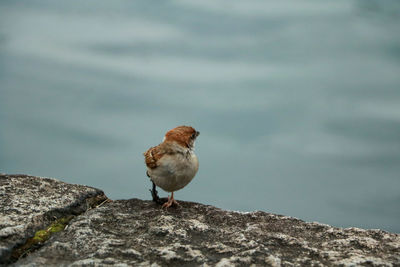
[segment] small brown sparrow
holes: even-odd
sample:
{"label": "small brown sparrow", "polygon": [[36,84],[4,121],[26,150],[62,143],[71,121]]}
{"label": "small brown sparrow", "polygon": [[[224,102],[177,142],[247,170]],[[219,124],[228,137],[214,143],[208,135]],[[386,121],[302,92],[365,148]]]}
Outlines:
{"label": "small brown sparrow", "polygon": [[153,183],[153,200],[158,199],[157,192],[155,189],[155,184],[164,190],[171,193],[171,197],[168,196],[168,201],[162,205],[165,209],[174,204],[178,205],[174,198],[174,192],[186,186],[194,177],[198,170],[199,166],[197,157],[194,153],[195,140],[200,133],[190,126],[179,126],[166,133],[162,143],[149,149],[144,153],[146,166],[147,166],[147,174]]}

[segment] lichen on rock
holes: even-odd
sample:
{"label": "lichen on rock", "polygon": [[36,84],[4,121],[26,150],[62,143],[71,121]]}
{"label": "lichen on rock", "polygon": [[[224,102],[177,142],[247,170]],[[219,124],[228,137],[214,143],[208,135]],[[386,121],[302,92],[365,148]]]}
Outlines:
{"label": "lichen on rock", "polygon": [[[211,206],[188,202],[180,201],[181,207],[164,210],[154,202],[135,199],[111,201],[92,209],[88,208],[70,220],[67,228],[63,227],[65,221],[60,222],[56,220],[36,229],[30,236],[44,241],[48,232],[57,231],[43,243],[41,248],[19,260],[15,265],[22,266],[63,265],[80,266],[84,265],[153,266],[307,266],[400,266],[400,235],[379,230],[367,230],[356,228],[339,228],[317,223],[308,223],[298,219],[259,211],[244,213],[221,210]],[[25,225],[11,224],[0,229],[0,234],[14,235],[26,229]],[[14,194],[9,187],[9,194]],[[88,188],[81,188],[85,193]],[[0,207],[8,212],[8,208]],[[65,186],[61,181],[59,186]]]}
{"label": "lichen on rock", "polygon": [[[379,230],[364,230],[356,228],[343,229],[316,223],[309,223],[293,218],[261,212],[241,213],[226,211],[210,206],[181,201],[179,208],[164,210],[152,202],[135,199],[118,200],[87,212],[72,220],[68,228],[42,247],[41,250],[19,262],[22,265],[29,262],[37,262],[56,265],[61,259],[68,264],[79,264],[89,259],[96,264],[120,264],[124,265],[165,266],[199,265],[210,266],[249,266],[253,264],[257,266],[343,266],[360,265],[393,266],[400,264],[399,235]],[[64,250],[58,249],[61,244]]]}

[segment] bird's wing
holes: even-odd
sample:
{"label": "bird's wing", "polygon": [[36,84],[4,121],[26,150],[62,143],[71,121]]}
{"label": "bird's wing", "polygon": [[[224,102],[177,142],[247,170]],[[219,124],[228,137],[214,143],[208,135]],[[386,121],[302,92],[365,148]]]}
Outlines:
{"label": "bird's wing", "polygon": [[157,167],[157,163],[160,158],[164,155],[162,150],[160,147],[160,145],[154,147],[152,147],[149,149],[143,154],[145,158],[145,162],[147,166],[147,167],[152,169]]}
{"label": "bird's wing", "polygon": [[155,169],[158,165],[159,160],[165,155],[171,155],[179,153],[183,153],[182,151],[178,150],[177,149],[174,145],[174,144],[166,142],[164,142],[158,145],[159,146],[152,147],[145,152],[144,154],[145,158],[145,162],[148,168]]}

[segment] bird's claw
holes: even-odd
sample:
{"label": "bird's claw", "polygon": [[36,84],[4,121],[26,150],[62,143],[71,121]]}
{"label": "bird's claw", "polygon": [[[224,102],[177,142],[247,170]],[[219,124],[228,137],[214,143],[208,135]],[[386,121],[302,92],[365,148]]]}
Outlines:
{"label": "bird's claw", "polygon": [[180,204],[172,197],[168,196],[168,201],[163,204],[162,207],[163,208],[167,209],[172,206],[180,206]]}

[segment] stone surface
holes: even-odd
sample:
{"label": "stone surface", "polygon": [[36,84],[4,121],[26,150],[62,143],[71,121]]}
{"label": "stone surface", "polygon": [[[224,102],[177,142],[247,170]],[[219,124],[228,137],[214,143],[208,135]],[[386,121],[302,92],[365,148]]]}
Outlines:
{"label": "stone surface", "polygon": [[0,246],[0,265],[9,262],[10,256],[14,248],[26,242],[27,239],[33,236],[35,232],[45,227],[55,220],[68,215],[77,215],[85,211],[95,203],[106,198],[101,190],[85,186],[64,183],[53,179],[36,177],[24,175],[10,175],[0,174]]}
{"label": "stone surface", "polygon": [[261,212],[241,213],[221,210],[211,206],[181,201],[181,206],[165,211],[152,202],[135,199],[118,200],[88,211],[72,220],[64,231],[52,236],[42,248],[17,262],[19,266],[30,265],[70,265],[74,266],[91,265],[148,266],[249,266],[253,264],[257,266],[400,266],[400,235],[378,230],[366,230],[355,228],[342,229],[316,223],[306,223],[298,219]]}
{"label": "stone surface", "polygon": [[[97,266],[111,265],[124,266],[258,266],[400,266],[400,235],[378,230],[366,230],[355,228],[341,229],[317,223],[307,223],[295,218],[260,212],[243,213],[221,210],[211,206],[181,201],[181,207],[164,210],[158,205],[150,201],[135,199],[108,202],[102,191],[87,186],[67,184],[53,179],[35,177],[23,175],[0,175],[0,265],[12,264],[18,266],[80,266],[84,265]],[[59,228],[46,240],[33,247],[25,246],[38,235],[47,234],[52,228]],[[16,252],[25,250],[29,251],[11,261]]]}

